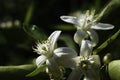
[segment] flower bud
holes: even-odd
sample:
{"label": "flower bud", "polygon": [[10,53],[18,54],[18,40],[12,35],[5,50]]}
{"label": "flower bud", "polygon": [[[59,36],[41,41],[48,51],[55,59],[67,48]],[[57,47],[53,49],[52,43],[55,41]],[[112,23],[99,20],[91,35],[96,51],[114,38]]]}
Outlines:
{"label": "flower bud", "polygon": [[104,56],[103,60],[104,64],[108,64],[112,59],[112,55],[109,53],[108,53]]}

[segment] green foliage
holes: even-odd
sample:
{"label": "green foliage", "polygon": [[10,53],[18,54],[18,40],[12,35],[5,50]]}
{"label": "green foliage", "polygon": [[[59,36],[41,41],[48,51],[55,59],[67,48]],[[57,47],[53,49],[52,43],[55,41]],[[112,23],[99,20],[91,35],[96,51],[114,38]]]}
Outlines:
{"label": "green foliage", "polygon": [[0,79],[3,80],[3,79],[6,80],[13,80],[18,79],[16,80],[24,79],[26,74],[30,73],[31,71],[35,69],[35,66],[31,65],[27,65],[26,63],[26,65],[12,66],[0,66]]}
{"label": "green foliage", "polygon": [[46,65],[42,65],[38,68],[37,68],[32,72],[26,75],[26,77],[31,77],[37,75],[41,72],[44,72],[46,69]]}
{"label": "green foliage", "polygon": [[65,34],[61,36],[60,39],[65,42],[66,45],[71,48],[76,49],[74,41],[73,41],[71,36],[66,34]]}
{"label": "green foliage", "polygon": [[24,24],[23,27],[24,31],[29,35],[35,39],[38,40],[43,40],[47,39],[47,37],[44,31],[36,26],[37,25],[32,25]]}
{"label": "green foliage", "polygon": [[[36,66],[32,64],[25,64],[27,65],[23,65],[11,66],[0,66],[0,80],[48,80],[49,78],[47,74],[43,72],[39,73],[38,75],[26,77],[26,75],[33,71],[35,68],[36,70]],[[40,68],[39,69],[40,71]]]}
{"label": "green foliage", "polygon": [[103,9],[99,14],[97,17],[98,21],[99,20],[103,17],[102,16],[109,14],[107,13],[110,13],[111,10],[112,12],[112,9],[116,7],[117,5],[117,7],[120,6],[120,1],[118,0],[112,0],[107,4],[106,5]]}
{"label": "green foliage", "polygon": [[30,21],[31,20],[34,8],[34,5],[33,1],[32,1],[29,6],[28,9],[28,10],[25,17],[24,23],[28,24]]}
{"label": "green foliage", "polygon": [[109,38],[96,49],[93,51],[93,53],[94,55],[101,51],[102,50],[106,47],[118,37],[120,33],[120,28],[116,33]]}

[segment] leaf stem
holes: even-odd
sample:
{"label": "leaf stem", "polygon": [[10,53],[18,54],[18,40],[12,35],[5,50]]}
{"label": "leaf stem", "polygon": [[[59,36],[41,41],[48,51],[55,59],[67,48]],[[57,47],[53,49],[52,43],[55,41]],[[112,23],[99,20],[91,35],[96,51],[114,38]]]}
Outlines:
{"label": "leaf stem", "polygon": [[120,33],[120,28],[116,33],[109,38],[96,49],[93,51],[93,55],[95,55],[106,47],[109,45],[107,44],[109,44],[115,40],[119,35]]}

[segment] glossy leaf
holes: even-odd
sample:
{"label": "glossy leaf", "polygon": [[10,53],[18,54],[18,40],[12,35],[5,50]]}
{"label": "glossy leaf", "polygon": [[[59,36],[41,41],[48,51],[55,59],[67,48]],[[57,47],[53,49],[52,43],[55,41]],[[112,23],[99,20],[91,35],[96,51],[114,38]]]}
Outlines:
{"label": "glossy leaf", "polygon": [[111,62],[110,62],[108,66],[108,72],[111,79],[112,80],[120,80],[120,60],[115,60]]}
{"label": "glossy leaf", "polygon": [[44,31],[36,26],[37,25],[32,25],[24,24],[23,27],[24,31],[29,35],[35,39],[39,40],[43,40],[47,39],[47,37]]}

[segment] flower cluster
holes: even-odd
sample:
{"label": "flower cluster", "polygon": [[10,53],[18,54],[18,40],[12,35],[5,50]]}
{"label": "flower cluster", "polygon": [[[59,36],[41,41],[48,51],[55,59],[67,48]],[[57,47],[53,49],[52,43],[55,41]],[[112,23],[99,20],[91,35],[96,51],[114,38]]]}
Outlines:
{"label": "flower cluster", "polygon": [[53,32],[48,38],[48,40],[41,42],[43,43],[38,42],[36,46],[36,48],[34,48],[34,51],[41,55],[36,59],[36,65],[39,67],[44,64],[46,64],[46,72],[52,74],[54,80],[59,80],[63,79],[63,74],[61,68],[60,70],[61,65],[63,68],[70,68],[72,71],[69,75],[67,79],[68,80],[82,80],[80,79],[87,80],[100,80],[99,71],[100,64],[100,60],[98,55],[92,55],[93,48],[97,45],[99,38],[98,40],[98,35],[94,29],[99,30],[106,30],[113,29],[114,27],[113,25],[104,23],[98,23],[98,19],[96,15],[95,16],[95,11],[91,11],[91,13],[88,9],[85,13],[81,13],[79,17],[69,16],[63,16],[59,17],[64,21],[73,24],[76,28],[77,29],[74,35],[74,41],[78,44],[80,48],[80,52],[76,52],[76,51],[68,47],[58,47],[57,49],[56,43],[58,39],[59,35],[60,37],[61,32],[60,30],[56,31]]}

